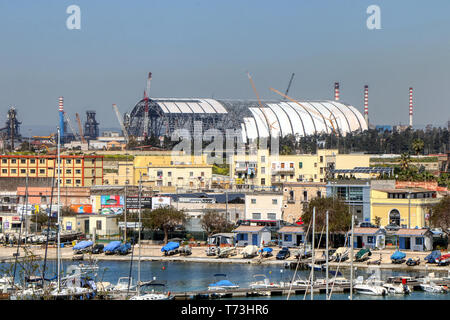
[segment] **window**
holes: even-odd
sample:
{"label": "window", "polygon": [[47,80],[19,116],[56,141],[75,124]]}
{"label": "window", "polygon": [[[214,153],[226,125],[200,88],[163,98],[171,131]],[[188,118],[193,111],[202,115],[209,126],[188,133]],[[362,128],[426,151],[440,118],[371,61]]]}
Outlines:
{"label": "window", "polygon": [[276,220],[276,213],[267,213],[267,219],[270,220]]}
{"label": "window", "polygon": [[171,187],[172,186],[172,182],[168,182],[168,186]]}
{"label": "window", "polygon": [[16,173],[16,169],[11,169],[11,173],[15,173],[14,174]]}
{"label": "window", "polygon": [[102,230],[102,221],[101,220],[97,220],[96,223],[96,229],[98,230]]}
{"label": "window", "polygon": [[66,174],[72,174],[72,170],[70,169],[66,169]]}
{"label": "window", "polygon": [[306,191],[303,192],[304,201],[308,201],[308,192]]}
{"label": "window", "polygon": [[66,159],[66,164],[71,164],[71,159]]}
{"label": "window", "polygon": [[290,163],[289,166],[289,168],[294,168],[294,163]]}
{"label": "window", "polygon": [[398,226],[400,226],[400,212],[396,209],[392,209],[389,214],[389,222],[390,224],[394,224]]}
{"label": "window", "polygon": [[81,164],[81,160],[79,159],[78,159],[74,162],[77,164]]}
{"label": "window", "polygon": [[168,173],[168,177],[171,177],[172,176],[172,172],[169,171]]}
{"label": "window", "polygon": [[30,164],[35,164],[35,159],[30,159]]}
{"label": "window", "polygon": [[80,179],[76,179],[78,180],[75,180],[76,184],[81,184],[81,180]]}
{"label": "window", "polygon": [[261,213],[252,213],[252,219],[259,220],[261,219]]}
{"label": "window", "polygon": [[320,163],[323,163],[323,156],[320,156]]}
{"label": "window", "polygon": [[303,166],[302,162],[299,162],[299,167],[301,170]]}
{"label": "window", "polygon": [[256,204],[256,199],[251,199],[251,204]]}
{"label": "window", "polygon": [[72,180],[70,179],[66,179],[66,184],[71,184],[72,182]]}
{"label": "window", "polygon": [[110,184],[109,183],[109,182],[106,178],[104,181],[105,186],[106,185]]}
{"label": "window", "polygon": [[119,182],[118,179],[115,179],[114,182],[115,185],[118,185]]}
{"label": "window", "polygon": [[201,176],[204,177],[204,172],[201,172]]}
{"label": "window", "polygon": [[193,172],[190,172],[190,177],[193,177]]}
{"label": "window", "polygon": [[415,245],[423,245],[423,238],[421,237],[416,237],[415,240]]}
{"label": "window", "polygon": [[320,167],[320,174],[323,174],[323,167]]}
{"label": "window", "polygon": [[314,163],[314,167],[317,167],[317,163]]}
{"label": "window", "polygon": [[290,234],[284,234],[284,241],[288,242],[292,241],[292,235]]}
{"label": "window", "polygon": [[25,174],[26,172],[26,170],[24,169],[22,169],[20,170],[21,174]]}
{"label": "window", "polygon": [[265,156],[261,156],[261,162],[264,163],[265,163]]}
{"label": "window", "polygon": [[277,199],[272,199],[272,204],[275,205],[278,203]]}
{"label": "window", "polygon": [[282,169],[285,168],[285,163],[281,163],[281,167]]}
{"label": "window", "polygon": [[367,243],[370,244],[374,244],[375,242],[375,237],[373,236],[368,236],[367,239]]}
{"label": "window", "polygon": [[45,159],[40,159],[39,162],[41,164],[45,164]]}
{"label": "window", "polygon": [[5,164],[7,163],[7,159],[2,159],[2,163]]}
{"label": "window", "polygon": [[2,169],[2,173],[5,174],[7,174],[7,169]]}
{"label": "window", "polygon": [[26,164],[26,159],[21,159],[20,163],[22,164]]}
{"label": "window", "polygon": [[81,170],[79,169],[77,169],[75,170],[76,174],[81,174]]}
{"label": "window", "polygon": [[321,196],[321,191],[317,191],[317,197],[320,198],[321,198],[322,194]]}
{"label": "window", "polygon": [[11,159],[11,163],[15,164],[16,163],[16,159]]}
{"label": "window", "polygon": [[261,174],[265,174],[265,167],[261,167]]}
{"label": "window", "polygon": [[45,169],[40,169],[39,172],[41,174],[45,174]]}
{"label": "window", "polygon": [[261,178],[261,185],[265,185],[265,178]]}
{"label": "window", "polygon": [[34,169],[30,169],[30,173],[35,174],[36,172],[36,170]]}
{"label": "window", "polygon": [[248,234],[244,233],[238,233],[238,241],[247,241],[248,239]]}
{"label": "window", "polygon": [[164,176],[163,175],[163,171],[159,170],[157,172],[157,176],[160,177]]}

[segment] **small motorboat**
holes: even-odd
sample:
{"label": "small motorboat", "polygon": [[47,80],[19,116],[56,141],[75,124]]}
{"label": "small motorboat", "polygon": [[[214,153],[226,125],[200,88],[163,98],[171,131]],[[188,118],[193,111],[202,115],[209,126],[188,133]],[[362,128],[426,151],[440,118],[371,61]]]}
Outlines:
{"label": "small motorboat", "polygon": [[133,278],[125,277],[120,277],[118,280],[116,285],[111,288],[110,287],[110,291],[119,292],[127,292],[128,290],[132,291],[136,290],[137,285],[133,283]]}
{"label": "small motorboat", "polygon": [[216,249],[219,249],[215,246],[208,246],[206,250],[205,251],[206,255],[209,256],[215,256],[218,250]]}
{"label": "small motorboat", "polygon": [[410,258],[406,261],[406,265],[411,266],[415,266],[420,264],[420,258],[418,257],[412,257],[414,258]]}
{"label": "small motorboat", "polygon": [[432,282],[428,282],[430,283],[421,283],[420,286],[422,290],[427,292],[434,293],[448,293],[448,287],[446,286],[438,285]]}
{"label": "small motorboat", "polygon": [[106,255],[110,255],[115,254],[119,247],[120,247],[121,243],[121,241],[112,241],[106,245],[103,249],[103,251],[105,254]]}
{"label": "small motorboat", "polygon": [[[211,284],[208,286],[208,290],[212,291],[219,290],[223,290],[234,289],[239,288],[239,285],[235,284],[230,281],[226,279],[223,279]],[[218,277],[226,277],[226,274],[216,274],[213,276]]]}
{"label": "small motorboat", "polygon": [[117,250],[117,253],[120,255],[126,255],[130,252],[131,248],[131,244],[129,243],[125,243],[121,244]]}
{"label": "small motorboat", "polygon": [[161,252],[165,252],[164,253],[165,256],[170,255],[176,254],[178,253],[178,249],[180,245],[178,242],[168,242],[166,245],[161,248]]}
{"label": "small motorboat", "polygon": [[227,258],[231,255],[232,256],[236,255],[236,248],[234,247],[227,247],[223,248],[218,248],[217,253],[218,258]]}
{"label": "small motorboat", "polygon": [[380,296],[384,296],[388,293],[387,289],[383,286],[384,283],[380,280],[378,280],[372,277],[370,277],[365,281],[363,281],[363,277],[359,276],[355,281],[356,285],[353,286],[354,289],[356,293],[368,295]]}
{"label": "small motorboat", "polygon": [[393,253],[395,254],[392,254],[391,259],[392,263],[396,264],[400,264],[404,262],[405,262],[405,260],[406,254],[398,250]]}
{"label": "small motorboat", "polygon": [[362,262],[368,259],[372,254],[370,250],[371,249],[367,249],[363,248],[356,253],[355,257],[355,261],[358,262]]}
{"label": "small motorboat", "polygon": [[180,255],[187,256],[192,254],[192,250],[190,246],[189,245],[185,245],[185,246],[179,249],[179,251]]}
{"label": "small motorboat", "polygon": [[441,256],[435,260],[436,264],[438,264],[438,266],[448,266],[446,265],[450,264],[450,254],[448,253],[446,254]]}
{"label": "small motorboat", "polygon": [[241,253],[243,257],[244,258],[252,258],[258,254],[258,247],[255,245],[249,245],[245,247],[244,248]]}
{"label": "small motorboat", "polygon": [[388,294],[408,294],[412,291],[411,290],[406,284],[397,284],[389,283],[385,283],[384,282],[383,287],[387,289]]}
{"label": "small motorboat", "polygon": [[169,294],[159,293],[148,293],[146,294],[133,296],[128,300],[173,300],[174,298],[174,296],[170,296],[170,292]]}
{"label": "small motorboat", "polygon": [[[278,284],[276,284],[272,282],[263,274],[257,274],[253,276],[255,279],[255,281],[250,284],[249,287],[249,288],[254,289],[261,289],[274,288],[278,288],[281,286]],[[260,278],[258,281],[257,278]]]}
{"label": "small motorboat", "polygon": [[79,241],[73,248],[75,254],[80,254],[85,253],[91,250],[93,243],[92,241]]}
{"label": "small motorboat", "polygon": [[341,262],[347,260],[349,255],[349,248],[347,247],[339,247],[334,253],[332,256],[332,261],[339,262]]}
{"label": "small motorboat", "polygon": [[436,259],[437,259],[441,256],[441,252],[438,250],[434,250],[428,255],[423,259],[428,263],[436,263]]}

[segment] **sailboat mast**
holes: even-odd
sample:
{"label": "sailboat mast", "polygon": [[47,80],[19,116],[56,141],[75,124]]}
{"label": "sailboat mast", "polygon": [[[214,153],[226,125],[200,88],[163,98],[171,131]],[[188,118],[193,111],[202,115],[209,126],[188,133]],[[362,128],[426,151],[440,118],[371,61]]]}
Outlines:
{"label": "sailboat mast", "polygon": [[314,280],[314,275],[315,257],[315,209],[317,208],[313,207],[313,214],[312,241],[312,255],[311,274],[311,280],[310,278],[311,284],[311,300],[313,300],[314,295],[313,291],[314,287],[313,288]]}
{"label": "sailboat mast", "polygon": [[329,272],[329,246],[328,248],[329,240],[329,224],[328,226],[329,218],[329,213],[327,209],[326,214],[326,300],[328,300],[328,290]]}
{"label": "sailboat mast", "polygon": [[60,251],[60,246],[61,248],[60,241],[60,127],[57,128],[58,140],[57,151],[58,171],[57,192],[57,283],[58,293],[60,290],[60,272],[61,268]]}
{"label": "sailboat mast", "polygon": [[138,288],[137,294],[139,297],[140,293],[140,287],[141,279],[140,281],[141,271],[141,264],[140,266],[141,260],[141,211],[141,203],[142,183],[142,172],[140,172],[139,187],[139,196],[138,200],[139,214],[138,234],[138,242],[139,246],[138,255]]}
{"label": "sailboat mast", "polygon": [[353,296],[353,252],[354,242],[353,238],[354,226],[354,217],[353,213],[352,213],[351,237],[351,244],[350,263],[350,300],[352,300]]}

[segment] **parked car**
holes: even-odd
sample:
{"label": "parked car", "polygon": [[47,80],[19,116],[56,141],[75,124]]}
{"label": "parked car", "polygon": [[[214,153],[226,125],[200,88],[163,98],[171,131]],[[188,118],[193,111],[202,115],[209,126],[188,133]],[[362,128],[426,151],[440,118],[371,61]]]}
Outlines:
{"label": "parked car", "polygon": [[92,249],[92,254],[99,254],[103,252],[104,244],[96,244]]}
{"label": "parked car", "polygon": [[389,224],[385,226],[385,229],[389,231],[395,231],[400,229],[400,226],[399,226],[395,224]]}
{"label": "parked car", "polygon": [[359,227],[364,228],[377,228],[376,226],[369,222],[361,222],[359,225]]}
{"label": "parked car", "polygon": [[287,247],[283,247],[278,253],[276,256],[276,259],[279,260],[283,260],[288,258],[289,256],[290,258],[290,252],[288,248]]}

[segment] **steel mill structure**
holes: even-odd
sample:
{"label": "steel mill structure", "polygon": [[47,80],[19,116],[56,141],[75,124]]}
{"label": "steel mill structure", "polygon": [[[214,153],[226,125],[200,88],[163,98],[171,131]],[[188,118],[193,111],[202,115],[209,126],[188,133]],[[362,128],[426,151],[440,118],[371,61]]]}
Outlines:
{"label": "steel mill structure", "polygon": [[[351,105],[336,101],[304,101],[298,102],[275,100],[264,100],[260,101],[252,100],[235,100],[196,98],[155,98],[151,99],[146,97],[138,102],[129,114],[125,115],[124,120],[129,134],[135,136],[169,136],[177,129],[186,129],[193,137],[194,133],[194,121],[200,121],[203,133],[209,129],[217,129],[224,133],[228,129],[240,129],[239,135],[244,142],[264,137],[285,136],[291,134],[298,136],[305,136],[323,133],[334,133],[334,126],[338,134],[345,135],[350,132],[367,130],[367,124],[361,113]],[[146,132],[144,128],[148,128]]]}

